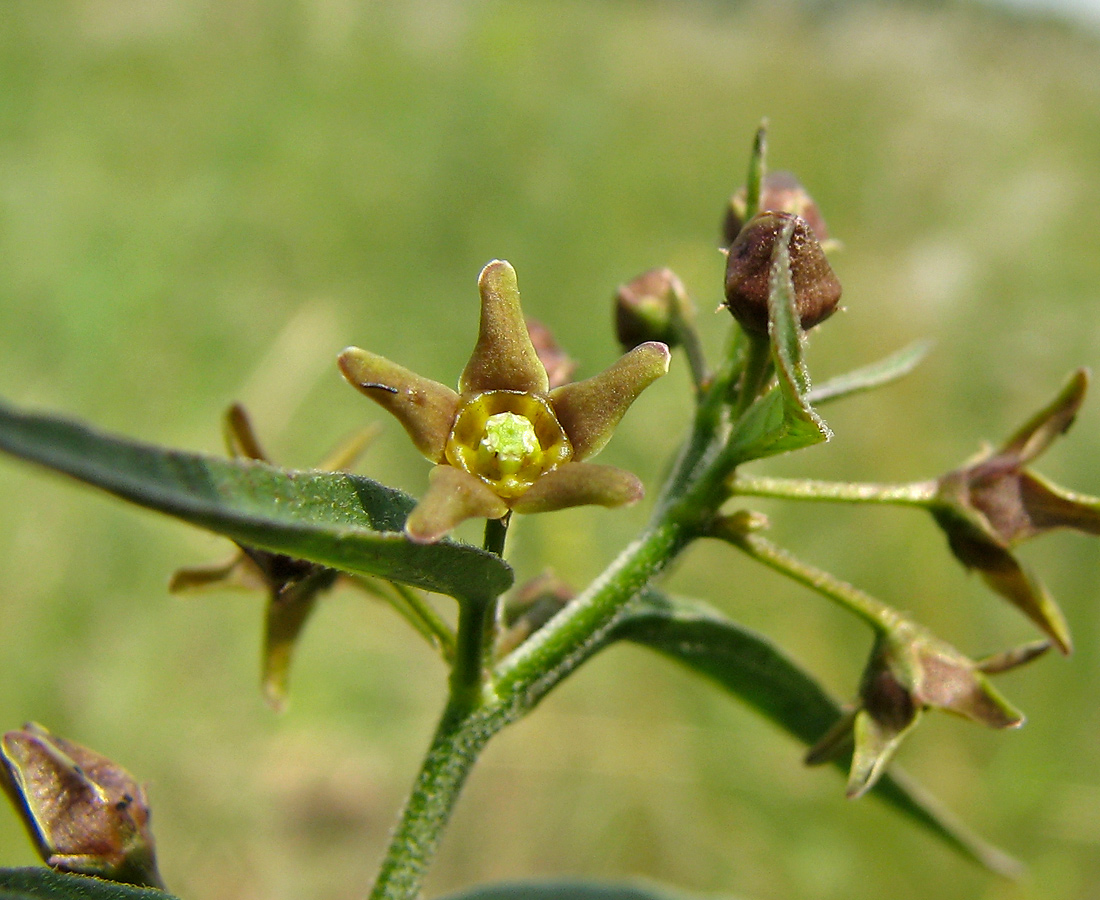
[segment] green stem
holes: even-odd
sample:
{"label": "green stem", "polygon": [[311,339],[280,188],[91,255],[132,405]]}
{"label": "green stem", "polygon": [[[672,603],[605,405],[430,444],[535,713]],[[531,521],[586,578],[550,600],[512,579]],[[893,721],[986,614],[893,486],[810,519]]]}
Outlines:
{"label": "green stem", "polygon": [[370,595],[387,603],[430,644],[437,649],[448,662],[454,660],[455,636],[453,631],[419,593],[405,585],[394,582],[377,582],[372,579],[348,575],[348,580]]}
{"label": "green stem", "polygon": [[676,336],[686,355],[695,388],[698,393],[705,390],[710,380],[710,374],[703,349],[697,329],[678,309],[673,309],[672,324]]}
{"label": "green stem", "polygon": [[490,717],[487,710],[473,712],[449,705],[444,713],[394,834],[370,896],[370,900],[414,900],[419,894],[422,880],[465,781],[484,745],[500,726],[486,727]]}
{"label": "green stem", "polygon": [[771,345],[768,336],[746,332],[745,351],[745,359],[733,402],[732,419],[736,422],[762,392],[774,371],[771,355]]}
{"label": "green stem", "polygon": [[527,641],[499,663],[494,674],[495,692],[508,707],[509,720],[517,718],[531,708],[552,688],[573,671],[599,647],[628,601],[666,567],[699,533],[699,528],[686,520],[668,516],[650,526],[638,540],[629,545],[602,575]]}
{"label": "green stem", "polygon": [[[726,493],[721,481],[727,474],[716,467],[719,451],[729,433],[729,416],[724,400],[742,369],[742,359],[730,359],[723,365],[700,400],[692,432],[656,504],[652,522],[589,587],[518,648],[503,658],[488,677],[485,673],[487,630],[495,624],[497,601],[461,602],[455,662],[451,684],[451,699],[394,836],[372,894],[372,900],[414,900],[422,878],[465,779],[476,758],[492,735],[533,708],[543,696],[600,648],[627,603],[705,530]],[[494,552],[502,551],[508,522],[489,522],[486,528],[484,547]]]}
{"label": "green stem", "polygon": [[406,609],[399,609],[421,634],[437,647],[446,660],[453,661],[455,654],[455,633],[430,604],[416,591],[403,584],[394,582],[390,585]]}
{"label": "green stem", "polygon": [[742,496],[753,496],[797,500],[895,505],[927,508],[934,500],[937,488],[936,482],[931,481],[902,484],[884,484],[822,481],[809,479],[790,479],[770,477],[748,477],[740,475],[729,484],[732,494]]}
{"label": "green stem", "polygon": [[[466,778],[483,747],[496,732],[528,711],[541,697],[597,650],[622,608],[655,575],[661,571],[698,531],[668,516],[648,529],[639,540],[632,543],[597,581],[519,649],[503,659],[490,684],[492,691],[472,690],[453,675],[452,698],[444,714],[393,837],[372,892],[370,900],[414,900],[419,894],[421,882]],[[472,612],[465,628],[461,619],[455,672],[477,665],[479,685],[481,676],[481,660],[463,640],[463,635],[475,633]],[[460,610],[486,609],[489,605],[464,603]],[[473,680],[470,670],[462,681]]]}
{"label": "green stem", "polygon": [[498,556],[503,558],[503,551],[511,516],[511,510],[499,519],[487,519],[483,539],[483,549]]}
{"label": "green stem", "polygon": [[724,531],[715,535],[728,541],[754,559],[821,594],[864,620],[879,634],[893,629],[903,619],[898,612],[870,595],[829,573],[802,561],[761,535],[750,531]]}

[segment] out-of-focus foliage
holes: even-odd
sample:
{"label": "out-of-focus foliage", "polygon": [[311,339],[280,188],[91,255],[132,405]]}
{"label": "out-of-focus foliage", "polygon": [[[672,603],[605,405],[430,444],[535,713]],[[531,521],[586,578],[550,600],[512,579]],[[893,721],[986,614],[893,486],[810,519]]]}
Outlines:
{"label": "out-of-focus foliage", "polygon": [[[440,381],[459,370],[473,340],[476,271],[495,256],[521,269],[531,314],[551,326],[586,378],[618,356],[610,314],[615,286],[656,265],[671,266],[697,300],[703,324],[722,296],[721,216],[759,117],[769,115],[773,166],[798,172],[846,249],[833,259],[848,310],[814,331],[806,362],[818,381],[926,336],[938,347],[905,383],[828,408],[834,441],[753,470],[896,481],[936,476],[1016,425],[1078,365],[1100,366],[1100,45],[1065,29],[954,4],[819,6],[812,13],[784,3],[419,3],[83,0],[52,4],[13,0],[0,12],[0,394],[162,444],[219,452],[218,414],[231,399],[245,402],[280,461],[308,466],[372,414],[335,373],[335,354],[349,343],[371,346]],[[445,673],[419,639],[387,610],[347,591],[326,598],[300,646],[289,713],[272,717],[255,687],[262,601],[250,596],[167,597],[168,573],[226,552],[214,538],[5,463],[0,466],[1,724],[33,719],[119,759],[148,779],[164,880],[188,900],[362,896],[439,707]],[[799,746],[645,650],[622,647],[602,656],[492,746],[472,779],[429,882],[436,894],[478,881],[546,875],[642,876],[696,891],[797,898],[1084,898],[1100,879],[1100,711],[1100,577],[1094,545],[1071,535],[1049,536],[1020,552],[1041,571],[1072,625],[1078,651],[1003,682],[1031,721],[1009,737],[930,720],[903,750],[900,761],[981,831],[1031,862],[1032,877],[1017,887],[992,880],[871,803],[845,804],[839,777],[801,768]],[[1030,637],[1029,625],[961,570],[926,517],[903,512],[763,505],[785,543],[913,614],[975,657]],[[668,587],[703,598],[771,637],[848,698],[869,648],[865,632],[809,594],[716,547],[697,547]],[[510,538],[521,580],[551,566],[580,586],[627,540],[648,510],[620,514],[582,509],[519,521]],[[634,407],[603,457],[654,484],[686,418],[688,377],[681,365]],[[1042,460],[1045,475],[1096,494],[1100,401],[1088,399],[1072,436]],[[390,426],[361,466],[365,474],[420,495],[427,469]],[[11,816],[0,818],[0,856],[5,865],[33,864],[32,850]],[[716,316],[705,340],[718,349],[728,318]]]}

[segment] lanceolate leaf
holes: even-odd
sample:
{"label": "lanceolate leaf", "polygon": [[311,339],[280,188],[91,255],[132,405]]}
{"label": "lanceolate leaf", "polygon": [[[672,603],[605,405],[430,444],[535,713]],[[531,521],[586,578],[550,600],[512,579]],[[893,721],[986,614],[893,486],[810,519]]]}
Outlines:
{"label": "lanceolate leaf", "polygon": [[400,533],[414,498],[366,478],[342,473],[288,471],[248,459],[227,460],[152,446],[97,432],[81,424],[56,417],[24,413],[0,403],[0,449],[70,475],[144,507],[160,511],[250,545],[359,574],[376,576],[460,598],[477,598],[500,595],[512,582],[512,570],[499,558],[474,547],[450,540],[424,546],[412,543]]}
{"label": "lanceolate leaf", "polygon": [[165,892],[148,888],[140,888],[85,876],[59,873],[45,867],[0,869],[0,900],[177,900],[174,896]]}
{"label": "lanceolate leaf", "polygon": [[805,396],[806,402],[817,405],[871,390],[892,383],[913,371],[924,359],[931,348],[931,341],[918,341],[879,361],[832,378],[809,390]]}
{"label": "lanceolate leaf", "polygon": [[[685,665],[731,692],[804,744],[814,744],[841,716],[841,708],[815,680],[768,640],[701,604],[674,601],[651,588],[640,595],[624,613],[610,639],[627,639],[649,647]],[[1020,868],[1016,861],[967,830],[894,767],[874,787],[874,794],[983,866],[1002,874],[1016,874]],[[849,756],[836,760],[837,765],[847,772]]]}

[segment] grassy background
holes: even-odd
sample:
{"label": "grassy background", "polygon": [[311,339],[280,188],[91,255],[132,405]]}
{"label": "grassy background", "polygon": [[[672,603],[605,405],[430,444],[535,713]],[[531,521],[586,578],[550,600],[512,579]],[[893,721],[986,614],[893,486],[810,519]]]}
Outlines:
{"label": "grassy background", "polygon": [[[516,265],[528,313],[549,322],[589,375],[615,358],[607,301],[616,284],[655,264],[672,265],[696,296],[712,350],[723,343],[717,227],[725,197],[741,180],[753,128],[769,115],[773,165],[799,172],[847,248],[836,260],[849,310],[813,336],[810,363],[820,379],[924,337],[937,340],[933,357],[903,385],[827,410],[836,441],[757,470],[879,480],[931,477],[1006,434],[1049,397],[1072,366],[1100,364],[1100,46],[1066,28],[952,3],[892,4],[481,2],[10,0],[0,7],[0,394],[24,405],[54,409],[151,441],[219,452],[219,414],[231,399],[246,402],[277,460],[306,467],[355,425],[383,417],[335,375],[334,353],[355,342],[446,382],[459,372],[476,333],[476,271],[495,255]],[[725,698],[641,650],[618,648],[596,660],[491,747],[474,775],[430,877],[430,894],[493,878],[557,874],[653,878],[696,890],[768,898],[962,898],[1048,900],[1095,897],[1100,889],[1100,573],[1095,542],[1055,535],[1024,549],[1067,611],[1079,652],[1003,678],[1003,689],[1031,715],[1022,732],[1001,735],[932,715],[901,752],[904,764],[980,830],[1029,861],[1031,876],[1015,886],[986,876],[870,802],[846,804],[836,775],[801,768],[798,748]],[[225,543],[7,461],[0,466],[0,726],[32,719],[114,757],[150,783],[165,878],[187,900],[276,900],[362,897],[442,700],[443,668],[388,611],[350,592],[332,595],[300,646],[289,713],[270,715],[256,690],[259,597],[168,598],[169,572],[226,555]],[[961,571],[927,520],[900,512],[763,505],[783,542],[906,610],[975,656],[1033,636],[1027,624]],[[818,599],[716,547],[695,548],[670,582],[777,638],[843,698],[851,695],[867,649],[866,632]],[[520,522],[511,547],[522,579],[550,566],[579,585],[597,572],[646,518],[646,505],[627,512],[569,511]],[[635,407],[602,459],[656,481],[685,420],[687,380],[681,365]],[[1100,494],[1100,403],[1090,400],[1073,434],[1040,467],[1063,483]],[[417,493],[427,470],[390,420],[363,471]],[[0,815],[0,860],[13,866],[34,861],[13,816]]]}

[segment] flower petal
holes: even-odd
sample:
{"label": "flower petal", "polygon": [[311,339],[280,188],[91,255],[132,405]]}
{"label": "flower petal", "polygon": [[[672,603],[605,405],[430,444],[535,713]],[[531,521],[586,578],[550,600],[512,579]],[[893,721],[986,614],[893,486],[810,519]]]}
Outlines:
{"label": "flower petal", "polygon": [[293,650],[308,619],[315,608],[320,592],[332,586],[338,575],[334,570],[319,568],[303,580],[287,583],[280,589],[273,589],[266,609],[263,657],[262,684],[265,699],[274,710],[282,711],[285,705],[289,672]]}
{"label": "flower petal", "polygon": [[1007,547],[992,530],[987,520],[981,516],[959,514],[958,509],[942,508],[933,510],[934,517],[947,536],[950,549],[956,557],[966,568],[977,570],[990,588],[1016,606],[1053,640],[1063,654],[1072,652],[1072,642],[1067,624],[1059,607],[1040,582],[1025,569]]}
{"label": "flower petal", "polygon": [[1027,571],[1011,553],[1003,551],[1000,566],[979,568],[979,572],[989,587],[1017,607],[1054,641],[1059,650],[1065,655],[1072,653],[1072,641],[1067,623],[1061,610],[1040,581]]}
{"label": "flower petal", "polygon": [[493,260],[484,267],[479,278],[479,289],[481,296],[481,314],[478,341],[460,379],[459,386],[462,393],[498,390],[545,393],[549,386],[546,371],[536,353],[523,316],[515,271],[507,261]]}
{"label": "flower petal", "polygon": [[579,461],[594,455],[608,442],[614,429],[629,407],[645,388],[668,371],[670,356],[667,346],[658,342],[647,342],[636,347],[603,372],[586,380],[563,385],[550,393],[550,402],[574,449],[574,459]]}
{"label": "flower petal", "polygon": [[241,404],[234,404],[225,412],[224,423],[224,434],[229,453],[233,457],[265,461],[269,461],[257,438],[246,410]]}
{"label": "flower petal", "polygon": [[1072,423],[1084,399],[1089,380],[1088,369],[1078,369],[1072,375],[1054,400],[1046,407],[1038,412],[1007,441],[998,456],[1015,456],[1022,463],[1027,463],[1042,453],[1054,439],[1066,431]]}
{"label": "flower petal", "polygon": [[1031,472],[1025,471],[1019,475],[1019,488],[1021,499],[1035,533],[1062,527],[1072,528],[1089,534],[1100,535],[1100,498],[1091,497],[1067,490]]}
{"label": "flower petal", "polygon": [[432,470],[428,490],[409,516],[405,526],[405,533],[411,540],[421,543],[435,543],[460,523],[471,518],[502,518],[508,511],[508,506],[480,479],[460,469],[441,464]]}
{"label": "flower petal", "polygon": [[922,704],[952,712],[970,720],[998,729],[1017,727],[1023,724],[1025,716],[1017,710],[997,691],[970,660],[934,651],[921,654],[921,675],[917,700]]}
{"label": "flower petal", "polygon": [[846,794],[851,799],[856,799],[872,788],[882,775],[908,732],[915,726],[920,717],[919,710],[908,724],[900,728],[880,722],[865,710],[860,710],[855,717],[853,728],[855,746]]}
{"label": "flower petal", "polygon": [[634,503],[644,495],[644,489],[639,479],[631,473],[614,467],[579,463],[567,463],[541,477],[512,504],[516,512],[526,514],[552,511],[575,506],[594,504],[610,508]]}
{"label": "flower petal", "polygon": [[349,347],[340,354],[338,361],[342,374],[351,384],[391,413],[399,420],[419,451],[434,463],[443,461],[445,443],[450,433],[459,403],[459,395],[444,385],[423,377],[380,356],[358,348]]}

